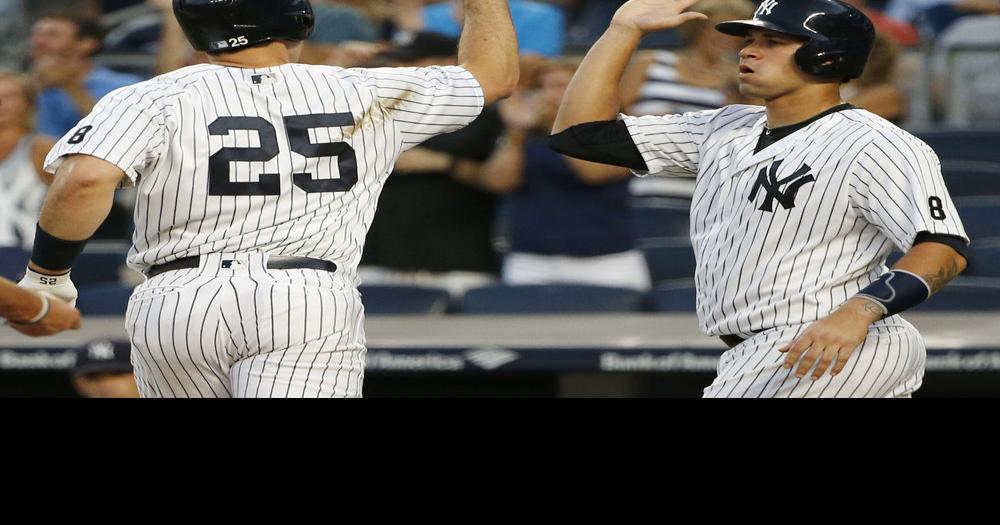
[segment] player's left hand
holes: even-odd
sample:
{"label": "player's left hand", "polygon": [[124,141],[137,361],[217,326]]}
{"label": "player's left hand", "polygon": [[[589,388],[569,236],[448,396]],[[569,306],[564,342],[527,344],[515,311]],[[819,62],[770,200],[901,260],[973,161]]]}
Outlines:
{"label": "player's left hand", "polygon": [[867,337],[869,324],[881,318],[881,312],[869,307],[872,303],[863,299],[852,299],[828,316],[813,323],[796,340],[778,350],[787,354],[783,367],[790,370],[798,362],[795,375],[801,378],[818,362],[811,376],[812,380],[819,380],[828,368],[831,376],[835,376],[842,370],[853,353]]}

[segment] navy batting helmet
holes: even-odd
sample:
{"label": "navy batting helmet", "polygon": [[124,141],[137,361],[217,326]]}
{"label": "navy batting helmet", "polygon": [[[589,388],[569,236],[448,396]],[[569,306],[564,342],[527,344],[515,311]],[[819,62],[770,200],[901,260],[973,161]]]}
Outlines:
{"label": "navy batting helmet", "polygon": [[866,15],[856,8],[838,0],[763,0],[752,19],[724,22],[715,26],[719,32],[743,37],[751,28],[760,28],[805,38],[809,40],[795,53],[796,64],[805,72],[818,77],[844,80],[861,77],[874,45],[875,33],[873,25]]}
{"label": "navy batting helmet", "polygon": [[229,52],[251,46],[276,40],[299,41],[307,39],[313,32],[315,17],[309,0],[173,0],[174,13],[191,44],[198,50],[210,53]]}

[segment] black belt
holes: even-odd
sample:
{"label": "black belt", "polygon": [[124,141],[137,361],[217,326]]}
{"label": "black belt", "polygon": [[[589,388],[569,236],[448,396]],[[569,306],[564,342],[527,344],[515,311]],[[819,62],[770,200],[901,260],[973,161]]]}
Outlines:
{"label": "black belt", "polygon": [[[748,339],[737,335],[722,335],[718,337],[730,348],[733,348],[738,345],[745,341]],[[756,334],[760,333],[765,330],[758,330],[750,333]]]}
{"label": "black belt", "polygon": [[[271,256],[268,260],[267,269],[313,269],[334,272],[338,269],[335,263],[327,261],[303,257],[281,256]],[[200,267],[200,257],[194,256],[151,267],[147,273],[147,277],[151,278],[168,271],[196,268]],[[227,268],[226,264],[233,262],[228,260],[222,260],[222,267]]]}
{"label": "black belt", "polygon": [[733,348],[746,340],[747,339],[736,335],[722,335],[718,337],[730,348]]}

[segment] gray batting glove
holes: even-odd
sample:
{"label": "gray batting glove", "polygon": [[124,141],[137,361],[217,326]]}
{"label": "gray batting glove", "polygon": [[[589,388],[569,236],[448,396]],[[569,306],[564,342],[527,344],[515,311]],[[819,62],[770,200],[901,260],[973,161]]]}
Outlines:
{"label": "gray batting glove", "polygon": [[28,268],[24,277],[18,284],[18,286],[26,289],[49,294],[66,302],[71,306],[75,306],[78,295],[77,289],[71,280],[69,271],[65,274],[56,276],[45,275],[34,271]]}

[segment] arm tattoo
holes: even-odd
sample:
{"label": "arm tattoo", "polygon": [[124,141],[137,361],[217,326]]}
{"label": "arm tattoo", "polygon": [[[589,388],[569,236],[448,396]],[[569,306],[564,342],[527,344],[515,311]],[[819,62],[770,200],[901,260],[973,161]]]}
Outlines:
{"label": "arm tattoo", "polygon": [[947,265],[939,269],[937,273],[927,274],[922,276],[930,288],[932,294],[937,292],[945,286],[950,281],[960,273],[958,266],[955,260],[953,258],[950,262],[950,267]]}
{"label": "arm tattoo", "polygon": [[879,320],[885,317],[884,307],[873,302],[869,300],[866,300],[863,308],[865,312],[876,314]]}

